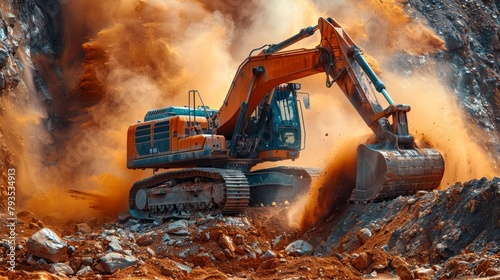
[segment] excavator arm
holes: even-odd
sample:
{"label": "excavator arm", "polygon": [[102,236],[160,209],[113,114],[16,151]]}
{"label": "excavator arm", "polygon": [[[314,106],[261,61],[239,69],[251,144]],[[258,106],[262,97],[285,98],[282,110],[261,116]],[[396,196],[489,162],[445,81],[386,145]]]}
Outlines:
{"label": "excavator arm", "polygon": [[[363,201],[376,200],[413,193],[417,190],[428,190],[438,187],[444,172],[444,161],[439,152],[433,149],[419,149],[415,146],[413,137],[409,132],[406,114],[411,108],[407,105],[395,104],[387,92],[385,86],[376,75],[365,60],[359,48],[339,24],[333,19],[320,18],[317,26],[305,28],[296,35],[276,45],[272,45],[256,55],[251,55],[240,65],[223,104],[214,117],[217,133],[234,140],[241,132],[241,121],[248,118],[266,94],[272,95],[274,88],[281,84],[315,74],[326,73],[326,87],[337,84],[365,122],[372,130],[378,139],[376,145],[361,145],[358,149],[356,188],[351,199]],[[281,50],[313,34],[317,29],[321,32],[320,44],[314,49],[299,49],[288,51]],[[364,82],[366,78],[390,105],[384,109],[379,102],[374,92],[370,90]]]}
{"label": "excavator arm", "polygon": [[[408,105],[395,105],[387,93],[384,85],[378,78],[365,61],[360,50],[339,24],[332,19],[320,18],[317,26],[305,28],[295,36],[269,48],[254,56],[250,56],[240,65],[223,105],[214,118],[217,125],[217,133],[232,138],[243,103],[247,105],[246,118],[251,114],[261,99],[277,85],[319,73],[326,73],[326,86],[330,88],[335,82],[340,87],[364,121],[373,131],[381,143],[387,136],[384,132],[393,130],[386,117],[400,111],[404,113],[410,110]],[[314,49],[301,49],[283,52],[276,52],[295,42],[313,34],[319,28],[321,35],[321,43]],[[374,85],[377,90],[383,93],[390,105],[387,109],[383,109],[373,92],[368,90],[362,80],[363,75],[367,76]],[[405,125],[405,122],[401,121],[396,131],[407,135],[407,129],[400,127]],[[407,142],[412,140],[406,138]]]}

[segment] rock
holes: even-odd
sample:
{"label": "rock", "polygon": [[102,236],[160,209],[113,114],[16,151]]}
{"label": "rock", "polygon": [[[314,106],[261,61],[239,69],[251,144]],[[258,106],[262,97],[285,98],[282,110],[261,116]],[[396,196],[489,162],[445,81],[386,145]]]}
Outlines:
{"label": "rock", "polygon": [[232,253],[230,254],[234,253],[235,249],[234,243],[233,243],[232,239],[228,236],[224,234],[222,235],[221,235],[218,241],[218,245],[219,244],[221,248],[226,249],[227,249]]}
{"label": "rock", "polygon": [[277,254],[270,250],[266,250],[266,251],[262,256],[265,260],[272,259],[272,258],[276,258]]}
{"label": "rock", "polygon": [[213,256],[218,260],[222,262],[224,262],[228,260],[228,257],[222,252],[224,251],[217,251]]}
{"label": "rock", "polygon": [[205,252],[201,253],[200,253],[192,258],[194,259],[192,260],[195,265],[202,267],[209,263],[211,259],[209,254]]}
{"label": "rock", "polygon": [[491,267],[491,260],[487,259],[482,259],[484,260],[480,260],[476,267],[475,272],[476,275],[480,275],[484,272],[489,268]]}
{"label": "rock", "polygon": [[29,256],[26,261],[26,263],[32,266],[36,266],[37,265],[37,261],[33,258],[33,255],[29,255]]}
{"label": "rock", "polygon": [[0,69],[2,69],[6,65],[9,58],[9,54],[8,51],[3,48],[0,48]]}
{"label": "rock", "polygon": [[129,211],[121,213],[118,216],[118,222],[123,224],[124,223],[130,219],[132,218],[132,217]]}
{"label": "rock", "polygon": [[192,270],[192,268],[188,266],[178,262],[174,261],[172,261],[177,267],[183,271],[186,271],[184,272],[190,273]]}
{"label": "rock", "polygon": [[[153,235],[151,234],[143,234],[145,235],[141,235],[136,241],[137,245],[142,246],[147,246],[151,245],[154,241]],[[168,238],[170,238],[169,235]],[[167,233],[166,235],[168,235]],[[165,239],[165,236],[164,237]]]}
{"label": "rock", "polygon": [[450,33],[446,33],[445,38],[446,46],[447,50],[451,52],[452,51],[463,47],[465,43],[461,36],[457,33],[452,32]]}
{"label": "rock", "polygon": [[276,268],[280,265],[281,262],[277,259],[270,259],[261,263],[259,267],[258,267],[256,271],[259,271],[272,270]]}
{"label": "rock", "polygon": [[372,234],[370,230],[366,228],[361,228],[357,233],[357,238],[360,244],[364,244],[367,241],[372,237]]}
{"label": "rock", "polygon": [[[16,215],[18,219],[25,223],[31,222],[34,217],[34,213],[30,211],[28,211],[24,210],[26,211],[21,211]],[[2,50],[0,47],[0,68],[2,68]]]}
{"label": "rock", "polygon": [[414,196],[416,198],[420,198],[428,194],[429,192],[424,190],[420,190],[416,192]]}
{"label": "rock", "polygon": [[167,233],[179,235],[189,235],[190,233],[188,226],[189,228],[189,222],[185,220],[179,220],[169,224],[165,230]]}
{"label": "rock", "polygon": [[85,266],[91,266],[93,265],[93,261],[92,257],[82,257],[81,260],[81,264]]}
{"label": "rock", "polygon": [[242,246],[236,246],[235,251],[235,253],[241,255],[245,255],[246,252],[244,247]]}
{"label": "rock", "polygon": [[393,269],[397,269],[400,265],[408,266],[408,264],[404,259],[399,256],[395,256],[392,260],[390,264],[390,265]]}
{"label": "rock", "polygon": [[389,260],[390,256],[388,253],[381,249],[378,248],[368,252],[368,257],[370,265],[370,269],[373,270],[379,271],[379,272],[384,270],[387,269],[388,265],[388,258]]}
{"label": "rock", "polygon": [[233,240],[236,245],[245,245],[245,239],[243,235],[241,234],[236,234],[236,235]]}
{"label": "rock", "polygon": [[400,265],[397,269],[396,271],[398,276],[400,279],[401,280],[412,280],[414,279],[413,275],[408,267],[409,266],[404,265]]}
{"label": "rock", "polygon": [[88,233],[92,231],[90,226],[88,224],[84,223],[80,223],[73,226],[72,229],[73,233],[79,232],[84,233]]}
{"label": "rock", "polygon": [[301,256],[305,254],[307,254],[312,255],[313,251],[313,249],[312,245],[307,242],[303,240],[298,240],[291,243],[285,248],[285,252],[289,255],[294,256]]}
{"label": "rock", "polygon": [[369,267],[367,266],[369,265],[368,254],[364,252],[361,253],[353,259],[353,261],[352,265],[357,269],[361,271],[362,271]]}
{"label": "rock", "polygon": [[445,251],[447,248],[446,246],[440,243],[436,245],[435,250],[434,248],[435,253],[444,258],[446,258],[446,254]]}
{"label": "rock", "polygon": [[408,205],[412,205],[416,203],[417,199],[415,198],[409,198],[407,201],[407,203]]}
{"label": "rock", "polygon": [[30,229],[40,229],[40,226],[36,223],[31,222],[28,227]]}
{"label": "rock", "polygon": [[14,25],[16,21],[16,16],[14,14],[7,12],[6,15],[6,22],[10,27],[14,27]]}
{"label": "rock", "polygon": [[94,271],[88,266],[84,266],[83,268],[79,270],[76,274],[76,276],[81,277],[89,278],[94,275]]}
{"label": "rock", "polygon": [[148,254],[152,257],[156,257],[156,252],[152,249],[149,247],[147,247],[146,250]]}
{"label": "rock", "polygon": [[122,249],[120,238],[119,238],[115,236],[107,236],[106,239],[109,243],[108,245],[109,249],[116,252],[120,252],[123,251],[123,247]]}
{"label": "rock", "polygon": [[419,279],[430,279],[435,273],[435,271],[433,269],[429,268],[419,268],[413,271],[414,277],[414,278]]}
{"label": "rock", "polygon": [[168,233],[165,233],[163,236],[162,240],[163,242],[167,242],[171,240],[172,240],[172,239]]}
{"label": "rock", "polygon": [[493,276],[500,275],[500,268],[490,268],[486,270],[485,275],[488,277]]}
{"label": "rock", "polygon": [[223,251],[222,251],[226,257],[231,258],[235,257],[234,256],[232,252],[231,253],[229,249],[223,249]]}
{"label": "rock", "polygon": [[272,243],[272,249],[277,250],[281,250],[285,248],[287,244],[286,239],[283,235],[279,235],[281,236],[276,237]]}
{"label": "rock", "polygon": [[74,273],[73,269],[68,265],[63,263],[54,263],[47,266],[49,267],[46,270],[54,274],[63,274],[67,276],[69,275],[73,275]]}
{"label": "rock", "polygon": [[29,252],[38,257],[48,260],[52,262],[57,263],[65,253],[67,245],[58,235],[48,228],[44,228],[32,235],[28,240],[26,244],[28,252]]}
{"label": "rock", "polygon": [[382,246],[381,249],[385,251],[385,252],[389,252],[389,246],[386,244]]}
{"label": "rock", "polygon": [[127,267],[131,266],[137,263],[137,259],[134,257],[115,252],[111,252],[109,253],[108,253],[104,256],[100,258],[100,264],[101,264],[104,271],[111,274],[115,272],[119,269],[123,269]]}
{"label": "rock", "polygon": [[72,269],[74,271],[78,271],[82,264],[81,258],[77,257],[73,257],[69,259],[69,265]]}

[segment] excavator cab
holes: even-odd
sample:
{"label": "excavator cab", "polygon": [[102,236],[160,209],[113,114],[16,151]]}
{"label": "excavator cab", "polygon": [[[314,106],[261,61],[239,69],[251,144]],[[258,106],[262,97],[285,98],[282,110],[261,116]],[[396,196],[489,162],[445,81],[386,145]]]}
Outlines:
{"label": "excavator cab", "polygon": [[[298,151],[302,149],[302,140],[301,121],[300,116],[301,108],[297,99],[297,93],[296,89],[300,89],[300,84],[285,84],[275,88],[272,94],[271,107],[267,115],[262,117],[266,120],[260,120],[266,122],[261,131],[257,131],[257,134],[262,134],[257,151],[262,152],[272,150],[293,150]],[[263,109],[263,104],[256,109],[255,115],[260,115],[258,111]],[[256,123],[258,128],[258,121]]]}

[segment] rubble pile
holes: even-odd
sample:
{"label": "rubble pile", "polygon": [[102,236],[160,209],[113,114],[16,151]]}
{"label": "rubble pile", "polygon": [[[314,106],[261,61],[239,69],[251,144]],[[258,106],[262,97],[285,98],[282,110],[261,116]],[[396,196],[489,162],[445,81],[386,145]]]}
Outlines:
{"label": "rubble pile", "polygon": [[[18,213],[19,232],[25,232],[17,248],[18,268],[14,275],[34,275],[40,273],[63,277],[120,279],[126,277],[144,277],[150,279],[166,277],[192,279],[208,278],[217,279],[269,279],[298,277],[352,279],[382,275],[396,275],[402,279],[452,279],[464,276],[490,277],[500,275],[500,215],[497,210],[500,204],[500,177],[490,181],[484,179],[458,183],[445,191],[421,192],[411,197],[400,197],[391,201],[367,204],[349,204],[333,217],[304,233],[286,226],[285,218],[289,206],[249,208],[246,214],[239,216],[208,216],[200,214],[192,220],[147,221],[137,220],[125,212],[112,222],[77,223],[39,228],[45,224],[28,211]],[[4,238],[0,255],[5,256],[10,244]],[[8,275],[6,270],[0,275]]]}

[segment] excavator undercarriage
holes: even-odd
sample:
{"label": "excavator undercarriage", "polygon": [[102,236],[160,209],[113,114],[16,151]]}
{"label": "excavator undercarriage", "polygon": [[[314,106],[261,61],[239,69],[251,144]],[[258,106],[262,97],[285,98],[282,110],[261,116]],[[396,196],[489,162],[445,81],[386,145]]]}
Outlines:
{"label": "excavator undercarriage", "polygon": [[277,203],[293,202],[296,198],[306,193],[311,181],[309,173],[305,169],[288,167],[276,167],[246,174],[241,171],[233,169],[211,168],[194,168],[164,172],[136,182],[130,191],[129,202],[130,211],[134,217],[144,219],[189,218],[198,213],[215,215],[220,214],[242,214],[247,206],[265,206]]}

